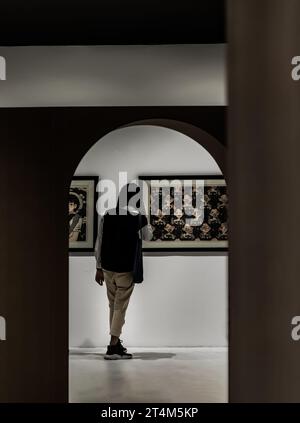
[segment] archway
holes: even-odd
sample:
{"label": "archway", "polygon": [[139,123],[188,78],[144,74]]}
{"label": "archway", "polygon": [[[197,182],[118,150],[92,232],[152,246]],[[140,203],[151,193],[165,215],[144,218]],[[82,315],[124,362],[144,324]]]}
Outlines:
{"label": "archway", "polygon": [[[219,106],[188,106],[80,107],[56,107],[2,109],[2,131],[5,142],[2,147],[2,170],[5,177],[1,181],[6,200],[2,209],[3,224],[2,235],[7,241],[6,248],[0,259],[3,278],[1,295],[2,313],[9,323],[9,328],[23,334],[22,338],[10,336],[8,341],[1,343],[3,359],[0,364],[5,381],[0,388],[0,399],[5,402],[68,402],[68,248],[66,203],[71,179],[80,160],[95,142],[114,129],[137,122],[150,119],[182,122],[210,134],[220,146],[220,156],[225,163],[226,141],[226,108]],[[26,205],[23,195],[16,196],[21,181],[26,190]],[[25,226],[21,232],[16,222],[20,221],[20,209]],[[45,366],[44,356],[38,352],[42,349],[48,352],[47,358],[49,365]]]}
{"label": "archway", "polygon": [[[222,157],[218,149],[218,141],[216,140],[208,134],[201,130],[197,131],[197,128],[191,126],[176,122],[175,126],[176,130],[172,129],[172,131],[185,135],[190,140],[197,141],[206,150],[214,151],[214,157],[216,154],[216,150],[219,154],[218,156],[219,162]],[[126,128],[130,129],[134,129],[138,127],[142,129],[146,127],[159,128],[163,129],[164,128],[170,130],[170,125],[172,125],[172,122],[167,121],[157,121],[150,119],[152,120],[147,120],[136,122],[131,123],[127,125],[123,125],[117,132],[122,133],[126,132]],[[101,141],[104,144],[105,139],[109,138],[109,134],[101,139],[92,147],[92,152],[89,153],[94,159],[99,156],[101,145]],[[111,157],[107,154],[107,150],[104,149],[100,152],[107,157]],[[84,172],[89,167],[82,166],[80,170]],[[178,131],[178,126],[182,126],[182,131]],[[97,144],[99,146],[98,150],[94,149]],[[222,173],[224,173],[224,162],[222,168]],[[207,173],[207,169],[205,169],[204,173]],[[115,149],[114,144],[111,148]],[[110,134],[114,133],[116,131],[112,131]],[[163,140],[161,140],[161,144],[163,145]],[[190,164],[192,170],[193,164]],[[103,170],[105,176],[106,175],[105,170]],[[76,309],[78,312],[78,303]],[[196,146],[195,150],[200,147]],[[195,173],[194,169],[191,173]],[[185,138],[183,143],[186,143]],[[96,290],[94,295],[97,295]],[[126,138],[124,142],[126,145]],[[109,142],[105,144],[110,145]],[[82,346],[89,346],[87,344]],[[189,168],[184,168],[187,170]],[[193,135],[193,138],[190,136]],[[112,138],[109,139],[112,141]],[[132,151],[132,148],[129,150]],[[131,135],[130,131],[128,131]],[[195,140],[195,136],[197,139]],[[104,163],[100,161],[100,163]],[[200,167],[201,170],[201,164]]]}
{"label": "archway", "polygon": [[71,176],[75,173],[76,169],[82,158],[95,143],[106,135],[115,130],[124,127],[128,127],[140,125],[149,125],[162,127],[177,131],[187,136],[202,145],[211,155],[215,160],[222,171],[225,178],[227,177],[226,164],[226,149],[225,145],[212,135],[201,128],[193,124],[179,120],[163,118],[147,118],[149,119],[134,120],[108,129],[98,138],[91,142],[84,152],[81,152],[76,165]]}

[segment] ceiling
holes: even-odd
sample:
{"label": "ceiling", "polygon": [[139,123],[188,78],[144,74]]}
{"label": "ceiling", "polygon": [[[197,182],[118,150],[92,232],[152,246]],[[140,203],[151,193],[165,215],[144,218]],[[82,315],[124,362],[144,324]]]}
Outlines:
{"label": "ceiling", "polygon": [[91,45],[114,44],[182,44],[225,43],[225,0],[126,0],[59,0],[11,0],[1,5],[0,28],[0,45],[4,46],[21,45]]}

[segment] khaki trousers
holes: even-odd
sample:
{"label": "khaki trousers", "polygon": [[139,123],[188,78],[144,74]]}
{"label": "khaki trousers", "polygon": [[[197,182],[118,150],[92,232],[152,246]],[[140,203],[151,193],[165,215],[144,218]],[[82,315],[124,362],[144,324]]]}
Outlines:
{"label": "khaki trousers", "polygon": [[109,271],[103,269],[105,283],[106,283],[107,292],[107,296],[109,301],[109,306],[110,312],[109,317],[110,331],[110,335],[119,337],[122,331],[122,328],[125,322],[125,316],[131,294],[132,294],[134,287],[133,276],[132,272],[127,272],[121,273]]}

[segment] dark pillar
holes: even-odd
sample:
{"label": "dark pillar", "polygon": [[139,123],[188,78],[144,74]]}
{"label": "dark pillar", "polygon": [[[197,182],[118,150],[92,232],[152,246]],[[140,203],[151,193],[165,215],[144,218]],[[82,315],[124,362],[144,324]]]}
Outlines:
{"label": "dark pillar", "polygon": [[230,305],[230,402],[300,402],[300,343],[291,340],[291,318],[300,314],[300,221],[300,83],[291,79],[291,58],[300,54],[300,0],[228,0],[229,66],[229,169],[231,238],[229,267]]}

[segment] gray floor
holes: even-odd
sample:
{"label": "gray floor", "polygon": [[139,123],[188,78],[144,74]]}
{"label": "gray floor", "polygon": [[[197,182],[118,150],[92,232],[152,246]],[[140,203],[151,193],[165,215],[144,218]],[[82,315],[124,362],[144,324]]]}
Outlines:
{"label": "gray floor", "polygon": [[74,349],[70,350],[70,385],[69,401],[78,403],[91,402],[97,403],[166,402],[207,402],[211,403],[218,402],[227,402],[227,348],[130,348],[130,352],[134,353],[134,358],[130,360],[108,361],[103,359],[104,349]]}

